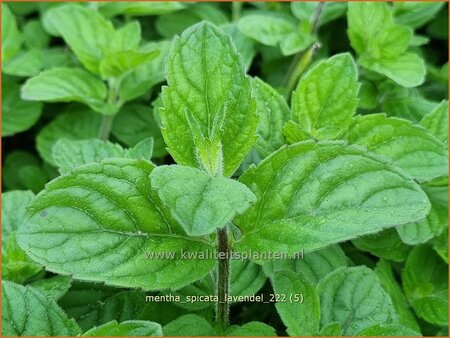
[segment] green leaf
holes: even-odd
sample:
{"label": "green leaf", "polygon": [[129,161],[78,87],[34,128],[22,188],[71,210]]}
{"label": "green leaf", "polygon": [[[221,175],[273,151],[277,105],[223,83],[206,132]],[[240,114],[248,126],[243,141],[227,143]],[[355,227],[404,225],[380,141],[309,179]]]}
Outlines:
{"label": "green leaf", "polygon": [[412,53],[404,53],[397,57],[380,59],[365,58],[361,57],[358,62],[364,67],[388,77],[400,85],[407,88],[419,86],[424,82],[426,69],[424,61],[418,56]]}
{"label": "green leaf", "polygon": [[321,324],[324,325],[338,321],[341,325],[343,335],[356,335],[361,331],[373,325],[373,323],[386,324],[392,323],[396,320],[396,316],[390,296],[383,289],[375,273],[366,267],[362,266],[360,267],[348,267],[338,269],[323,279],[318,286],[318,293],[320,298],[321,314]]}
{"label": "green leaf", "polygon": [[386,157],[420,181],[428,181],[446,175],[448,171],[448,159],[446,146],[423,128],[414,125],[410,122],[406,120],[395,118],[389,118],[382,114],[369,114],[371,115],[358,116],[354,118],[354,122],[350,127],[345,137],[350,143],[357,144],[367,147],[369,151]]}
{"label": "green leaf", "polygon": [[108,115],[115,113],[116,108],[109,105],[104,102],[107,95],[107,90],[106,86],[102,81],[85,70],[72,68],[60,68],[50,70],[43,72],[38,75],[27,80],[22,88],[22,99],[38,101],[59,102],[69,102],[74,101],[84,103],[97,112]]}
{"label": "green leaf", "polygon": [[152,142],[148,143],[146,139],[136,145],[136,148],[128,149],[124,149],[118,144],[96,139],[84,140],[72,140],[63,138],[56,142],[52,150],[52,157],[62,175],[70,172],[81,165],[99,162],[104,159],[112,158],[147,159],[151,158]]}
{"label": "green leaf", "polygon": [[406,25],[412,28],[418,28],[422,26],[426,23],[433,19],[440,10],[444,5],[444,2],[402,2],[398,3],[393,3],[393,9],[396,22],[403,25]]}
{"label": "green leaf", "polygon": [[169,87],[163,87],[162,98],[164,107],[160,109],[161,120],[163,125],[162,132],[170,153],[178,164],[196,167],[204,167],[213,172],[222,172],[226,176],[230,176],[243,160],[256,140],[256,131],[258,123],[255,100],[253,99],[250,79],[245,76],[243,64],[230,39],[225,33],[213,25],[206,23],[198,23],[173,40],[167,63],[167,79]]}
{"label": "green leaf", "polygon": [[66,315],[53,299],[45,297],[43,294],[31,287],[26,287],[7,281],[2,281],[2,336],[9,336],[74,336],[79,334],[80,330],[76,323]]}
{"label": "green leaf", "polygon": [[159,53],[160,52],[156,50],[145,53],[130,50],[107,54],[102,60],[100,64],[100,72],[103,78],[106,79],[113,77],[118,78],[122,76],[135,69],[141,65],[147,63],[152,60],[156,58]]}
{"label": "green leaf", "polygon": [[48,179],[48,175],[44,170],[40,161],[32,154],[28,152],[16,150],[9,153],[5,158],[2,176],[4,186],[11,190],[31,190],[37,193],[43,188]]}
{"label": "green leaf", "polygon": [[164,141],[162,137],[161,132],[153,115],[151,108],[145,105],[137,104],[132,104],[130,105],[125,105],[117,115],[115,116],[112,128],[112,134],[119,140],[129,146],[133,147],[143,140],[151,137],[154,141],[153,155],[158,158],[164,156],[167,154]]}
{"label": "green leaf", "polygon": [[366,234],[378,232],[385,228],[406,223],[424,218],[429,211],[430,204],[426,196],[415,182],[401,170],[359,147],[351,146],[339,141],[324,141],[319,143],[309,142],[298,143],[279,150],[262,161],[258,166],[249,168],[241,177],[239,181],[249,186],[257,198],[257,203],[243,215],[236,218],[235,222],[242,231],[242,239],[236,243],[238,249],[260,251],[285,251],[292,254],[301,250],[310,251]]}
{"label": "green leaf", "polygon": [[[45,265],[48,270],[62,274],[69,274],[79,279],[104,282],[111,285],[130,287],[140,287],[146,290],[153,290],[172,287],[181,287],[201,278],[211,270],[215,263],[211,260],[183,260],[181,256],[182,252],[200,252],[214,249],[209,243],[184,237],[178,225],[165,216],[168,212],[151,192],[148,176],[155,166],[143,160],[111,159],[99,163],[83,166],[47,184],[46,189],[38,195],[29,208],[29,219],[18,235],[18,242],[31,258]],[[159,259],[146,259],[146,253],[165,255],[164,252],[173,252],[175,257],[163,257]]]}
{"label": "green leaf", "polygon": [[26,22],[25,26],[23,28],[23,33],[25,45],[32,50],[33,48],[42,49],[47,48],[50,42],[50,37],[45,31],[40,21],[41,20],[31,20]]}
{"label": "green leaf", "polygon": [[30,77],[38,75],[44,67],[44,50],[34,49],[22,51],[16,54],[14,58],[4,65],[2,72],[8,75],[20,77]]}
{"label": "green leaf", "polygon": [[377,336],[375,337],[384,336],[423,336],[417,331],[409,328],[399,324],[392,324],[382,325],[376,324],[366,329],[365,329],[357,334],[359,336]]}
{"label": "green leaf", "polygon": [[27,130],[33,126],[37,122],[41,115],[42,109],[42,103],[28,102],[21,100],[20,95],[20,86],[15,82],[3,79],[2,106],[2,136],[10,136]]}
{"label": "green leaf", "polygon": [[4,246],[10,234],[11,234],[20,228],[23,224],[25,220],[26,209],[35,196],[32,191],[24,191],[16,190],[2,193],[2,246]]}
{"label": "green leaf", "polygon": [[117,321],[113,321],[91,329],[82,334],[82,336],[162,336],[162,329],[160,324],[148,321],[135,320],[131,320],[118,323]]}
{"label": "green leaf", "polygon": [[342,332],[341,325],[337,322],[332,322],[322,327],[318,335],[319,336],[342,336]]}
{"label": "green leaf", "polygon": [[334,245],[306,254],[300,259],[275,260],[264,262],[264,269],[267,275],[272,275],[276,272],[286,270],[292,271],[308,279],[311,283],[316,284],[327,275],[338,268],[343,266],[347,266],[347,258],[339,245]]}
{"label": "green leaf", "polygon": [[315,137],[322,139],[326,139],[335,138],[343,130],[347,129],[356,110],[358,103],[357,97],[358,93],[359,85],[357,81],[358,75],[356,66],[350,54],[339,54],[320,62],[303,76],[300,80],[297,87],[292,96],[292,112],[294,120],[299,123],[304,130]]}
{"label": "green leaf", "polygon": [[229,336],[238,336],[236,337],[245,336],[277,336],[274,328],[264,323],[260,322],[252,321],[254,322],[249,322],[239,327],[231,327],[227,330],[226,335]]}
{"label": "green leaf", "polygon": [[313,336],[319,331],[320,319],[320,308],[319,299],[314,285],[306,278],[291,271],[274,272],[273,281],[274,293],[287,298],[275,304],[277,311],[283,322],[287,327],[287,333],[291,336]]}
{"label": "green leaf", "polygon": [[240,31],[238,27],[237,23],[228,23],[220,26],[224,31],[226,33],[230,36],[234,43],[246,66],[247,71],[251,64],[256,53],[255,50],[254,42]]}
{"label": "green leaf", "polygon": [[114,35],[114,29],[111,23],[106,20],[101,14],[94,10],[75,4],[66,4],[52,8],[44,13],[43,20],[43,24],[47,31],[57,32],[57,35],[62,36],[66,43],[72,50],[83,65],[90,71],[95,74],[99,74],[100,63],[104,55],[111,45]]}
{"label": "green leaf", "polygon": [[393,305],[397,314],[399,324],[409,328],[415,331],[420,331],[418,324],[410,306],[399,284],[398,283],[390,265],[385,259],[381,259],[377,264],[374,270],[378,276],[379,279],[384,289],[389,295],[393,301]]}
{"label": "green leaf", "polygon": [[448,241],[449,243],[448,236],[448,227],[447,227],[440,236],[437,237],[433,242],[433,248],[440,257],[448,264],[448,256],[449,258],[448,249]]}
{"label": "green leaf", "polygon": [[2,4],[2,54],[1,52],[2,60],[2,65],[7,62],[15,56],[19,51],[23,42],[23,38],[17,26],[17,22],[8,5],[6,4]]}
{"label": "green leaf", "polygon": [[55,276],[50,278],[38,280],[31,283],[30,286],[38,290],[49,298],[53,298],[53,299],[57,300],[64,296],[70,288],[72,281],[70,277],[66,276]]}
{"label": "green leaf", "polygon": [[71,111],[66,112],[58,116],[38,133],[36,141],[36,147],[41,157],[47,162],[53,165],[56,165],[52,156],[52,148],[58,140],[63,138],[77,140],[83,140],[95,138],[98,135],[101,123],[101,116],[82,107],[80,108],[76,108]]}
{"label": "green leaf", "polygon": [[192,168],[174,165],[170,166],[164,165],[154,169],[150,177],[152,189],[156,190],[161,200],[171,212],[173,216],[181,225],[187,234],[191,236],[204,236],[212,233],[217,229],[223,227],[234,218],[236,214],[241,214],[253,204],[256,200],[252,192],[244,185],[234,180],[221,177],[211,177],[206,172]]}
{"label": "green leaf", "polygon": [[212,327],[210,323],[204,318],[198,315],[194,314],[189,314],[180,317],[173,321],[167,324],[163,328],[164,336],[213,336],[214,332]]}
{"label": "green leaf", "polygon": [[254,147],[255,147],[261,156],[265,157],[281,147],[285,143],[282,131],[283,126],[290,116],[290,110],[283,97],[270,86],[258,78],[254,78],[253,81],[253,87],[255,91],[255,95],[257,104],[257,111],[260,118],[258,130],[259,137]]}
{"label": "green leaf", "polygon": [[246,15],[239,20],[238,26],[241,31],[247,36],[265,45],[271,46],[275,46],[282,42],[289,34],[296,32],[295,20],[293,20],[287,16],[278,15],[272,12],[266,12],[268,13],[261,12],[263,13]]}
{"label": "green leaf", "polygon": [[448,266],[432,249],[429,245],[424,245],[415,247],[408,257],[402,274],[403,288],[405,293],[417,316],[432,324],[437,325],[444,326],[448,325]]}
{"label": "green leaf", "polygon": [[[390,98],[389,97],[383,102],[382,109],[389,116],[397,117],[407,119],[415,123],[419,122],[424,116],[436,107],[436,103],[428,100],[421,97],[409,97],[413,94],[407,90],[402,94],[398,95],[398,96],[394,94],[394,97]],[[398,92],[392,87],[388,87],[381,93],[386,97],[390,93],[394,93]],[[390,84],[395,87],[400,88],[393,83]]]}
{"label": "green leaf", "polygon": [[409,245],[415,245],[427,242],[434,237],[440,235],[448,225],[448,208],[439,204],[439,202],[435,200],[433,195],[429,195],[429,199],[433,203],[430,211],[426,218],[420,221],[404,225],[397,227],[397,231],[402,241]]}
{"label": "green leaf", "polygon": [[139,49],[139,53],[152,53],[159,50],[159,54],[148,62],[143,63],[126,74],[123,77],[120,85],[119,92],[120,99],[124,101],[130,101],[135,98],[145,94],[156,84],[164,81],[164,70],[165,60],[169,50],[170,42],[168,41],[161,41],[148,43]]}
{"label": "green leaf", "polygon": [[100,8],[99,9],[102,14],[107,17],[111,17],[119,15],[132,16],[160,15],[169,13],[183,9],[186,6],[180,2],[165,2],[161,1],[159,2],[116,2],[100,3]]}
{"label": "green leaf", "polygon": [[448,143],[448,100],[443,101],[431,111],[425,115],[423,117],[419,124],[425,128],[438,138],[443,142]]}
{"label": "green leaf", "polygon": [[382,258],[398,262],[402,262],[405,261],[411,248],[411,247],[405,244],[400,238],[396,230],[392,228],[375,234],[370,235],[355,239],[352,242],[358,249],[369,252],[373,255]]}
{"label": "green leaf", "polygon": [[155,25],[158,33],[165,38],[172,38],[174,35],[182,33],[186,29],[191,26],[202,21],[206,21],[216,25],[221,25],[227,23],[229,20],[227,15],[217,3],[196,3],[186,7],[186,9],[173,13],[158,17]]}

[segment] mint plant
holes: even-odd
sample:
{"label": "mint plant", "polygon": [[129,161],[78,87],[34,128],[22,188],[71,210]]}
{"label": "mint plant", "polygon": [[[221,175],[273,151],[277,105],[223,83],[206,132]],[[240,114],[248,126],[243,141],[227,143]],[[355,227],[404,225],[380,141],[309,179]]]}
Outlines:
{"label": "mint plant", "polygon": [[277,336],[388,336],[445,335],[448,328],[448,116],[446,57],[428,55],[426,45],[442,47],[443,39],[435,22],[446,22],[444,3],[260,3],[96,2],[75,4],[2,4],[3,120],[4,150],[2,208],[2,334],[12,336]]}

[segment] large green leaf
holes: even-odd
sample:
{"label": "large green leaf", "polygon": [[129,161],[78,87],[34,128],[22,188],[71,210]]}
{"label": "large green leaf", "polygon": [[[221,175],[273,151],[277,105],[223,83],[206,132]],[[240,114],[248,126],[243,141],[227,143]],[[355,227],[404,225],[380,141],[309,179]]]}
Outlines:
{"label": "large green leaf", "polygon": [[74,320],[69,318],[57,304],[53,299],[45,297],[42,293],[31,287],[26,287],[7,281],[2,281],[2,336],[75,336],[79,334],[80,330]]}
{"label": "large green leaf", "polygon": [[198,315],[194,314],[189,314],[180,317],[164,326],[163,331],[165,336],[214,336],[214,331],[210,323],[204,318]]}
{"label": "large green leaf", "polygon": [[356,116],[353,123],[350,127],[345,137],[350,143],[357,144],[364,146],[370,151],[386,157],[420,181],[428,181],[446,175],[448,171],[448,159],[446,146],[434,136],[419,126],[416,126],[406,120],[395,118],[388,118],[383,114],[369,114],[371,115]]}
{"label": "large green leaf", "polygon": [[2,61],[2,65],[7,62],[16,55],[19,51],[23,42],[23,38],[17,26],[17,22],[8,5],[6,4],[2,4],[2,45],[1,49]]}
{"label": "large green leaf", "polygon": [[103,114],[114,114],[117,110],[105,102],[107,91],[106,85],[100,79],[86,71],[81,69],[71,68],[58,68],[43,72],[38,75],[27,80],[23,86],[21,95],[23,99],[27,100],[57,102],[66,102],[75,101],[84,103],[94,110]]}
{"label": "large green leaf", "polygon": [[196,167],[203,167],[212,172],[220,172],[229,177],[238,167],[256,140],[256,131],[258,123],[255,101],[252,96],[251,83],[244,73],[244,66],[231,41],[230,37],[214,25],[203,22],[191,27],[173,40],[167,63],[167,75],[168,87],[164,87],[162,93],[163,106],[160,111],[163,126],[162,132],[171,154],[178,164]]}
{"label": "large green leaf", "polygon": [[150,177],[152,188],[156,190],[161,200],[171,212],[173,216],[181,225],[187,234],[191,236],[202,236],[207,235],[224,226],[233,219],[236,214],[241,214],[251,206],[256,200],[252,192],[244,185],[234,180],[222,177],[211,177],[206,172],[193,168],[174,165],[172,166],[160,166],[154,169]]}
{"label": "large green leaf", "polygon": [[424,218],[429,211],[430,204],[425,194],[410,176],[391,164],[359,147],[352,146],[336,141],[325,141],[317,143],[311,141],[298,143],[279,150],[262,161],[258,166],[249,168],[239,180],[251,188],[257,198],[257,203],[243,215],[236,218],[236,223],[242,231],[243,238],[235,244],[242,250],[285,251],[292,254],[302,249],[309,251],[366,234],[374,233],[386,228]]}
{"label": "large green leaf", "polygon": [[161,326],[157,323],[148,321],[134,320],[130,320],[119,323],[116,321],[112,321],[102,325],[98,327],[93,328],[85,332],[82,336],[162,336],[162,330]]}
{"label": "large green leaf", "polygon": [[20,98],[20,86],[15,82],[3,79],[2,104],[2,136],[8,136],[25,131],[35,124],[41,116],[42,107],[42,103],[25,101]]}
{"label": "large green leaf", "polygon": [[[97,163],[80,167],[69,174],[56,179],[47,185],[45,190],[39,194],[29,208],[29,219],[18,235],[18,242],[30,257],[46,266],[48,270],[62,274],[70,274],[76,278],[95,281],[101,281],[111,285],[131,287],[140,287],[147,290],[152,290],[173,287],[181,287],[203,277],[213,268],[215,262],[211,260],[182,259],[181,255],[185,252],[201,252],[214,249],[207,241],[191,239],[183,236],[180,227],[166,216],[168,212],[152,193],[148,176],[155,166],[143,160],[112,159]],[[147,253],[161,256],[147,259]],[[173,253],[172,257],[164,256],[167,252]]]}
{"label": "large green leaf", "polygon": [[292,96],[292,112],[294,120],[299,123],[300,127],[314,137],[321,139],[329,139],[334,138],[343,130],[347,129],[356,110],[359,85],[357,81],[358,75],[356,66],[350,54],[339,54],[320,62],[303,76],[300,80],[297,87]]}
{"label": "large green leaf", "polygon": [[291,271],[281,271],[275,273],[272,280],[275,294],[279,295],[287,298],[275,304],[277,311],[287,328],[287,333],[291,336],[312,336],[318,334],[320,323],[320,307],[319,300],[315,286],[306,278]]}
{"label": "large green leaf", "polygon": [[437,325],[444,326],[448,325],[448,266],[432,249],[429,245],[415,247],[407,259],[402,275],[403,287],[405,293],[417,316],[432,324]]}
{"label": "large green leaf", "polygon": [[386,293],[376,275],[373,271],[366,267],[351,267],[341,268],[330,274],[318,284],[318,293],[320,298],[321,314],[321,324],[324,325],[338,321],[341,325],[343,335],[356,335],[361,331],[373,325],[373,323],[386,324],[392,323],[396,320],[396,316],[390,296]]}
{"label": "large green leaf", "polygon": [[180,2],[173,2],[157,1],[155,2],[116,2],[100,3],[100,12],[107,17],[110,17],[118,15],[134,16],[157,15],[161,15],[173,12],[184,8],[186,6]]}

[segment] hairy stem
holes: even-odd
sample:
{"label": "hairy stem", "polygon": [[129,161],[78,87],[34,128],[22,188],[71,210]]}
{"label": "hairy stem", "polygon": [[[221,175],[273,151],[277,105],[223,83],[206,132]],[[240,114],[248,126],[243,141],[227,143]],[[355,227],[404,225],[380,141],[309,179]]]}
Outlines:
{"label": "hairy stem", "polygon": [[217,230],[218,238],[219,254],[218,267],[217,290],[218,301],[216,311],[216,319],[220,326],[222,330],[226,329],[229,323],[229,304],[227,298],[229,291],[230,273],[229,246],[228,227],[223,227],[225,228]]}
{"label": "hairy stem", "polygon": [[[285,86],[287,90],[286,95],[286,99],[289,99],[290,96],[301,76],[311,61],[313,56],[316,51],[321,45],[316,41],[313,45],[304,52],[297,53],[294,57],[289,67],[285,80]],[[321,2],[317,5],[314,16],[311,23],[311,34],[316,34],[317,32],[319,20],[324,7],[325,3]]]}

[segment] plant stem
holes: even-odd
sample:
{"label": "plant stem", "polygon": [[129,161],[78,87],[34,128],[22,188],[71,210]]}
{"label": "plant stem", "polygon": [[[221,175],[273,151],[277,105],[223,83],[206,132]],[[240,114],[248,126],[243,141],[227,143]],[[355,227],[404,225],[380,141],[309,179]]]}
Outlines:
{"label": "plant stem", "polygon": [[[312,46],[302,53],[297,53],[294,57],[289,67],[285,81],[285,86],[287,90],[286,99],[289,99],[290,96],[301,76],[311,61],[313,56],[316,51],[320,46],[319,42],[316,41]],[[313,35],[317,33],[318,25],[320,17],[324,7],[325,3],[321,2],[317,6],[315,12],[314,17],[311,23],[311,34]]]}
{"label": "plant stem", "polygon": [[243,3],[242,2],[238,2],[234,1],[233,3],[232,1],[232,21],[237,21],[240,19],[242,7]]}
{"label": "plant stem", "polygon": [[[111,130],[114,118],[115,115],[103,115],[98,135],[98,139],[99,138],[103,140],[108,140],[110,135]],[[111,105],[115,105],[119,106],[120,105],[117,101],[118,95],[118,90],[119,84],[116,79],[113,78],[108,81],[108,86],[109,90],[108,91],[107,104]]]}
{"label": "plant stem", "polygon": [[230,272],[229,247],[228,228],[224,227],[223,229],[218,229],[217,233],[218,235],[218,244],[219,254],[218,267],[217,290],[218,301],[216,311],[216,319],[220,327],[224,332],[229,323],[229,304],[227,298],[229,292]]}

